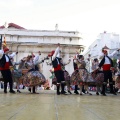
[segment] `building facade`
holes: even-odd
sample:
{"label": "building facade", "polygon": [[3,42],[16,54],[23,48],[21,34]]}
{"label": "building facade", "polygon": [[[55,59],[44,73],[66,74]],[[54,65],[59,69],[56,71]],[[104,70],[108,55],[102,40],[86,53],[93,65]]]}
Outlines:
{"label": "building facade", "polygon": [[111,53],[115,50],[119,48],[120,48],[119,34],[110,33],[104,32],[105,33],[100,33],[98,37],[89,47],[86,53],[84,55],[86,60],[87,58],[88,60],[90,54],[90,58],[91,62],[89,63],[90,65],[89,64],[90,68],[88,69],[91,69],[91,63],[94,58],[99,58],[100,53],[102,52],[102,48],[106,46],[109,48],[108,53]]}
{"label": "building facade", "polygon": [[[68,61],[69,58],[73,59],[73,57],[78,50],[84,49],[84,47],[82,44],[82,40],[80,36],[79,37],[79,32],[75,31],[68,31],[50,30],[28,30],[22,27],[12,23],[10,23],[7,28],[4,28],[4,26],[1,26],[0,33],[1,36],[2,34],[2,41],[4,38],[4,34],[6,38],[7,45],[12,52],[18,51],[18,55],[15,56],[15,61],[18,61],[30,54],[32,51],[36,56],[38,53],[38,51],[41,51],[41,54],[40,59],[44,59],[44,57],[48,56],[48,55],[51,51],[56,49],[58,43],[62,44],[61,45],[62,56],[64,61]],[[51,66],[47,66],[46,61],[40,65],[41,71],[45,76],[48,81],[51,74],[49,70],[51,69]],[[71,74],[73,71],[73,65],[72,60],[70,64],[66,66],[66,70]]]}

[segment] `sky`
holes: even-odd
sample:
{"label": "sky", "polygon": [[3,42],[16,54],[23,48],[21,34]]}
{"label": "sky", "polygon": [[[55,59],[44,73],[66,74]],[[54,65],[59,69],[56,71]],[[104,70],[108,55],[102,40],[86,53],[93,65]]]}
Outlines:
{"label": "sky", "polygon": [[0,25],[3,25],[5,22],[10,23],[14,23],[19,25],[27,29],[40,30],[55,30],[55,25],[58,24],[58,28],[59,30],[68,31],[79,31],[83,39],[81,44],[86,45],[86,50],[91,43],[96,39],[99,34],[104,32],[105,31],[120,34],[120,17],[119,13],[120,9],[120,0],[0,0]]}

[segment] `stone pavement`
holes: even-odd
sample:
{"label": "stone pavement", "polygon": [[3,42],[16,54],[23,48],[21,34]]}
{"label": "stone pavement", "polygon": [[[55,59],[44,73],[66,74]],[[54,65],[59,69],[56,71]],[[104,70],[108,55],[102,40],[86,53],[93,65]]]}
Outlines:
{"label": "stone pavement", "polygon": [[107,95],[109,96],[96,96],[94,92],[92,96],[87,95],[83,95],[83,96],[73,94],[71,95],[58,95],[54,94],[57,93],[54,91],[48,90],[39,90],[39,94],[32,94],[30,93],[26,90],[22,90],[21,89],[22,93],[11,94],[11,93],[4,94],[2,89],[1,91],[0,89],[0,120],[120,120],[120,95],[115,96],[110,94]]}

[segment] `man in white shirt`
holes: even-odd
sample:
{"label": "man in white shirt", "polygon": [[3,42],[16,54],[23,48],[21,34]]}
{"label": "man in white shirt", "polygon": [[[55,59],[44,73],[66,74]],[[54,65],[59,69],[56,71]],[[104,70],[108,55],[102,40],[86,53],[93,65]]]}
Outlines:
{"label": "man in white shirt", "polygon": [[[63,94],[67,93],[64,91],[64,85],[65,87],[64,83],[65,81],[64,77],[64,73],[62,69],[61,62],[60,49],[60,45],[58,42],[58,46],[55,51],[55,52],[52,57],[52,63],[54,70],[55,75],[57,79],[57,95]],[[60,88],[60,84],[61,86],[61,94],[59,90]]]}
{"label": "man in white shirt", "polygon": [[103,86],[101,94],[104,94],[102,95],[106,96],[105,92],[108,80],[109,78],[110,92],[111,93],[113,94],[116,95],[115,91],[113,89],[113,84],[112,73],[111,69],[113,66],[113,62],[111,58],[109,57],[113,57],[114,54],[118,51],[119,51],[119,49],[108,55],[108,52],[107,51],[103,49],[102,52],[101,56],[100,54],[100,59],[102,59],[100,63],[99,64],[100,69],[102,67],[104,75],[104,79]]}

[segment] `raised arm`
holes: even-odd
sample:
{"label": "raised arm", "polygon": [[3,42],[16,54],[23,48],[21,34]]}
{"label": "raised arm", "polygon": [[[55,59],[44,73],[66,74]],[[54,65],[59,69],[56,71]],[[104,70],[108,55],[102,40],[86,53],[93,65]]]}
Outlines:
{"label": "raised arm", "polygon": [[65,63],[62,61],[64,66],[69,64],[71,61],[70,57],[69,60],[66,62]]}
{"label": "raised arm", "polygon": [[52,57],[52,61],[54,61],[54,60],[58,54],[60,49],[59,46],[58,46],[55,51],[55,52]]}
{"label": "raised arm", "polygon": [[10,53],[9,57],[12,58],[19,53],[17,52],[15,52],[11,54]]}
{"label": "raised arm", "polygon": [[112,57],[120,50],[120,49],[118,49],[112,52],[112,53],[107,56]]}

